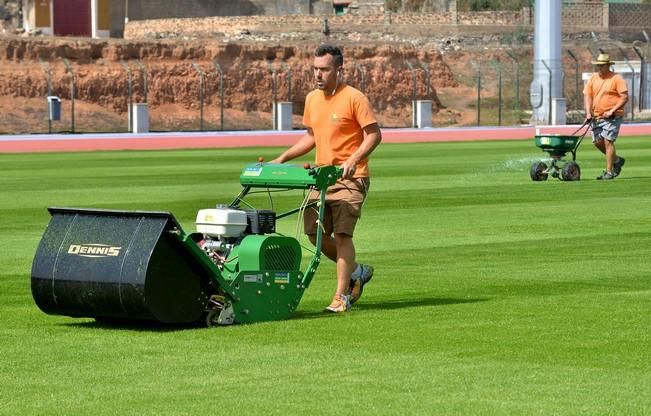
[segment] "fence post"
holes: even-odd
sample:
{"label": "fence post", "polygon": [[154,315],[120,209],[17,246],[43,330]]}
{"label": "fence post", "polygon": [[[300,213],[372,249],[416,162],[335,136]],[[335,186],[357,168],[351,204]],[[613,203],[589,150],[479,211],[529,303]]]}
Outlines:
{"label": "fence post", "polygon": [[204,116],[203,112],[204,102],[204,80],[205,74],[203,70],[194,61],[192,64],[194,68],[198,73],[200,77],[199,97],[200,105],[200,131],[204,131]]}
{"label": "fence post", "polygon": [[128,126],[127,131],[132,133],[132,109],[133,105],[132,90],[132,75],[131,70],[128,64],[121,60],[122,67],[123,66],[127,72],[128,78],[127,77],[128,87],[128,100],[127,105],[128,121],[127,119]]}
{"label": "fence post", "polygon": [[575,105],[577,109],[577,110],[581,108],[580,104],[579,85],[579,61],[575,54],[569,49],[567,51],[568,53],[574,61],[575,63]]}
{"label": "fence post", "polygon": [[427,65],[423,62],[419,62],[421,66],[425,73],[426,83],[426,97],[429,99],[431,88],[430,75],[430,71],[428,65]]}
{"label": "fence post", "polygon": [[547,70],[549,74],[549,80],[548,101],[549,99],[548,106],[548,110],[549,117],[548,124],[551,125],[552,109],[552,95],[551,97],[552,91],[553,79],[553,74],[551,69],[544,60],[541,60],[542,64],[544,65]]}
{"label": "fence post", "polygon": [[502,96],[503,98],[502,89],[502,70],[500,65],[498,61],[497,65],[498,77],[498,126],[501,126],[502,122]]}
{"label": "fence post", "polygon": [[477,98],[477,126],[480,126],[481,120],[481,69],[480,65],[473,61],[470,62],[476,71],[476,76]]}
{"label": "fence post", "polygon": [[519,113],[520,107],[520,68],[519,61],[515,55],[512,51],[506,51],[507,55],[515,62],[515,74],[516,78],[515,82],[516,98],[514,109]]}
{"label": "fence post", "polygon": [[633,49],[640,59],[640,92],[638,100],[638,110],[641,111],[646,107],[643,104],[643,99],[646,100],[645,95],[645,88],[642,86],[645,85],[646,79],[646,64],[644,55],[637,46],[633,46]]}
{"label": "fence post", "polygon": [[360,89],[361,91],[365,91],[365,72],[366,70],[364,66],[360,64],[357,63],[355,64],[356,70],[360,72],[360,76],[361,80],[360,85]]}
{"label": "fence post", "polygon": [[220,95],[220,130],[223,131],[224,129],[224,76],[223,72],[219,63],[215,62],[215,70],[219,73],[220,81],[220,87],[219,91]]}
{"label": "fence post", "polygon": [[631,121],[635,121],[634,120],[635,111],[634,113],[635,100],[635,77],[636,73],[633,66],[630,63],[623,48],[619,47],[620,50],[622,54],[626,64],[628,66],[632,73],[631,82]]}
{"label": "fence post", "polygon": [[282,70],[286,71],[287,75],[286,76],[288,88],[288,92],[287,101],[290,102],[292,101],[292,91],[291,84],[292,80],[291,69],[281,58],[280,64]]}
{"label": "fence post", "polygon": [[268,67],[272,74],[272,91],[273,95],[272,104],[272,129],[275,130],[277,129],[277,119],[276,121],[277,115],[276,111],[277,101],[277,82],[276,84],[277,72],[273,66],[271,62],[268,62]]}
{"label": "fence post", "polygon": [[63,61],[66,68],[66,72],[71,73],[71,133],[75,133],[75,75],[71,66],[68,60],[64,58]]}
{"label": "fence post", "polygon": [[[43,61],[40,57],[39,60],[47,76],[47,92],[46,97],[48,97],[52,96],[51,89],[51,70],[48,63]],[[52,117],[48,116],[48,133],[51,134],[52,132]],[[48,99],[46,98],[46,102],[48,107],[48,113],[49,111],[50,105]]]}
{"label": "fence post", "polygon": [[141,61],[138,61],[138,64],[141,70],[141,72],[143,76],[143,86],[144,102],[147,103],[148,90],[147,73],[145,66],[143,65]]}
{"label": "fence post", "polygon": [[416,76],[415,71],[411,63],[407,60],[405,61],[409,69],[412,76],[412,127],[417,127],[416,112],[416,99],[417,93]]}

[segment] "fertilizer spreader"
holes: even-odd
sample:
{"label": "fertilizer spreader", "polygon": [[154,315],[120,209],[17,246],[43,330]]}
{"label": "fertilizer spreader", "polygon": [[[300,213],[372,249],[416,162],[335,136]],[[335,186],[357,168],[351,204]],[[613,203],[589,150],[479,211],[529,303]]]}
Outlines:
{"label": "fertilizer spreader", "polygon": [[[230,205],[200,210],[197,216],[196,232],[186,233],[171,213],[154,211],[125,211],[50,207],[49,211],[52,217],[39,245],[33,262],[31,282],[33,298],[40,309],[49,314],[96,318],[100,320],[136,320],[169,323],[195,323],[204,321],[207,325],[257,322],[286,319],[295,311],[320,262],[322,231],[319,226],[313,257],[301,272],[302,249],[297,239],[276,233],[276,220],[297,213],[309,207],[318,209],[320,222],[324,214],[325,191],[341,174],[341,169],[332,166],[316,167],[261,163],[245,166],[239,179],[243,188]],[[250,209],[244,199],[253,188],[300,189],[314,188],[320,192],[319,201],[278,214],[271,210]]]}
{"label": "fertilizer spreader", "polygon": [[[589,125],[585,123],[571,135],[547,134],[539,135],[538,133],[535,137],[535,145],[545,151],[549,153],[550,157],[544,160],[534,162],[531,167],[530,172],[530,176],[533,181],[546,181],[549,175],[564,181],[576,181],[580,180],[580,167],[576,160],[576,153],[579,146],[589,129]],[[567,152],[571,152],[572,158],[570,161],[564,159]],[[581,135],[576,135],[585,125],[585,129]]]}

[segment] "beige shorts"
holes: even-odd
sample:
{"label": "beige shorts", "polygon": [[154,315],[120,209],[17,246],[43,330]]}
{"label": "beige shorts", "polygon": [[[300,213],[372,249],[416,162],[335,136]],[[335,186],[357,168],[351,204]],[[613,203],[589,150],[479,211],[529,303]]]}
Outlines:
{"label": "beige shorts", "polygon": [[[324,235],[339,234],[345,234],[352,237],[357,222],[361,215],[362,207],[370,186],[370,178],[364,178],[342,179],[328,189],[326,193],[326,203],[323,223]],[[318,207],[314,206],[305,210],[304,217],[304,230],[306,235],[315,235],[317,230]],[[310,202],[318,199],[319,193],[313,190],[309,198]]]}

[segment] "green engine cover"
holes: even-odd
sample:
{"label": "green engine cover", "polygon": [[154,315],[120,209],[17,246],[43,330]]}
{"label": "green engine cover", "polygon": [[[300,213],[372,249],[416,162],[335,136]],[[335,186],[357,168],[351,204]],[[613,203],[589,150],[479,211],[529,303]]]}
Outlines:
{"label": "green engine cover", "polygon": [[230,286],[233,295],[232,316],[235,322],[244,323],[286,319],[294,312],[305,289],[302,279],[304,274],[300,271],[301,253],[301,247],[298,241],[292,237],[259,235],[249,235],[244,238],[239,246],[233,249],[226,264],[229,269],[225,277],[231,282]]}
{"label": "green engine cover", "polygon": [[300,270],[301,254],[302,256],[300,245],[296,239],[290,237],[278,236],[256,235],[249,235],[244,238],[239,247],[238,253],[240,270],[281,270],[285,271]]}

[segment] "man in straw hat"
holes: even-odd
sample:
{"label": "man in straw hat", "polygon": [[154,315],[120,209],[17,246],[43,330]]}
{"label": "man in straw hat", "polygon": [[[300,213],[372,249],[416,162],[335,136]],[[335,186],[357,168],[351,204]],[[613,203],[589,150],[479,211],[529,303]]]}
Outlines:
{"label": "man in straw hat", "polygon": [[617,156],[615,144],[624,115],[624,107],[628,100],[627,84],[621,76],[610,70],[612,63],[608,54],[600,53],[596,61],[591,62],[597,67],[597,71],[590,78],[583,90],[586,121],[592,123],[593,144],[606,156],[606,170],[596,179],[605,180],[613,179],[619,175],[625,162],[625,158]]}

